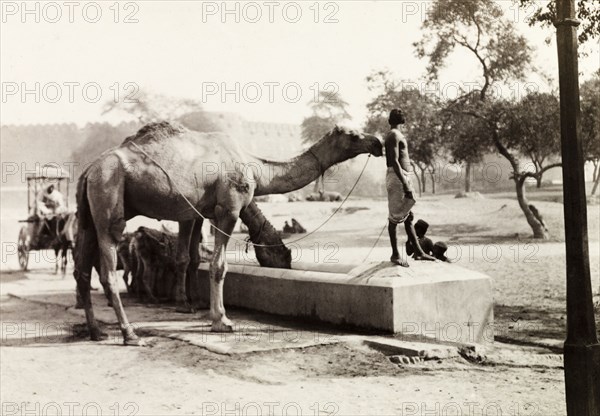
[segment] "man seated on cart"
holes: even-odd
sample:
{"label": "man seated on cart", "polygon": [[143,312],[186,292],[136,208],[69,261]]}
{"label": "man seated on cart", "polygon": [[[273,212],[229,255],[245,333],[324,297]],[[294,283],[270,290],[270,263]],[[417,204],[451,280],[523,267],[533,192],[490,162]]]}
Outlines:
{"label": "man seated on cart", "polygon": [[38,194],[36,200],[36,214],[40,216],[54,215],[62,213],[65,209],[64,198],[62,194],[51,184],[46,188],[41,190]]}
{"label": "man seated on cart", "polygon": [[57,237],[64,222],[63,213],[66,213],[66,207],[64,202],[64,198],[61,192],[57,190],[52,183],[42,189],[36,196],[30,218],[30,234],[32,237],[32,247],[42,247],[49,248],[49,246]]}

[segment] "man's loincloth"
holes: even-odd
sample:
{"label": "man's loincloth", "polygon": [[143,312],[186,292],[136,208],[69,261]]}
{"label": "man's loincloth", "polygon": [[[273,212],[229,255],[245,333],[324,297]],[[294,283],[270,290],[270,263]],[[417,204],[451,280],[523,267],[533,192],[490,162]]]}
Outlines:
{"label": "man's loincloth", "polygon": [[[410,213],[411,208],[414,206],[415,202],[413,199],[406,199],[403,185],[392,167],[388,167],[386,175],[386,185],[388,200],[388,208],[389,214],[388,218],[390,222],[397,224],[404,222]],[[413,192],[413,188],[409,178],[407,177],[410,192]],[[407,175],[409,173],[403,172]]]}

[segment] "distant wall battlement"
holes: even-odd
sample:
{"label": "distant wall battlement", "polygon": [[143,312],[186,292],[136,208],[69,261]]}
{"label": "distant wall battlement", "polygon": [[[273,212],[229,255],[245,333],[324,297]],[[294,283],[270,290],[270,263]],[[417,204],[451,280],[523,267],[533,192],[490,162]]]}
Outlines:
{"label": "distant wall battlement", "polygon": [[241,142],[243,147],[254,153],[269,157],[284,158],[302,151],[301,129],[300,125],[281,123],[259,122],[245,120],[239,114],[224,112],[200,112],[187,114],[181,117],[180,121],[185,125],[192,128],[203,120],[208,119],[217,126],[217,129],[238,137]]}
{"label": "distant wall battlement", "polygon": [[[91,122],[81,126],[74,123],[14,124],[1,125],[1,147],[0,151],[2,163],[20,166],[24,166],[28,169],[38,165],[72,162],[87,163],[94,159],[100,152],[123,141],[127,136],[135,133],[143,125],[135,120],[121,122],[117,125],[105,122]],[[204,112],[200,113],[189,113],[176,120],[190,129],[206,131],[208,125],[207,120],[213,124],[212,130],[220,130],[239,138],[243,148],[261,156],[277,158],[288,158],[302,151],[301,130],[300,125],[249,121],[234,113]],[[3,185],[20,185],[20,175],[12,175]],[[90,145],[89,140],[95,141],[96,145]]]}

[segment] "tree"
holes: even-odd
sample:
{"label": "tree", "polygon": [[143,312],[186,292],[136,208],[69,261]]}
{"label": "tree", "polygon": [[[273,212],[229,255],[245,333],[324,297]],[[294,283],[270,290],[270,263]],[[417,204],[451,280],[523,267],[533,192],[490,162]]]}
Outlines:
{"label": "tree", "polygon": [[536,179],[538,188],[541,187],[543,174],[550,169],[561,166],[560,162],[549,163],[552,156],[560,155],[560,125],[559,102],[558,98],[552,94],[535,92],[529,94],[513,105],[505,127],[505,136],[516,140],[514,147],[518,149],[521,154],[530,159],[535,172],[530,171],[518,173],[526,178],[531,177]]}
{"label": "tree", "polygon": [[[594,78],[583,83],[580,88],[581,126],[582,139],[586,160],[592,162],[594,166],[592,196],[596,193],[600,179],[600,107],[598,103],[600,92],[600,70],[595,73]],[[600,37],[600,10],[596,0],[579,0],[576,9],[576,16],[580,24],[578,30],[578,41],[581,45]],[[530,26],[539,25],[543,27],[552,27],[557,18],[556,2],[550,1],[541,6],[536,0],[520,0],[520,7],[534,8],[533,14],[529,15],[528,22]]]}
{"label": "tree", "polygon": [[600,70],[595,73],[594,77],[582,84],[580,89],[581,103],[581,131],[585,158],[592,163],[594,167],[593,176],[593,186],[591,191],[591,195],[595,195],[599,185],[600,179]]}
{"label": "tree", "polygon": [[[523,36],[517,35],[514,26],[503,17],[503,12],[493,0],[475,0],[471,1],[455,0],[435,0],[432,12],[423,24],[424,35],[421,41],[414,43],[418,57],[429,59],[427,73],[430,80],[438,79],[439,70],[443,68],[448,57],[457,47],[466,49],[472,54],[481,69],[482,79],[479,95],[480,101],[489,99],[489,89],[495,84],[512,78],[521,79],[529,66],[531,49]],[[471,135],[463,129],[460,135],[448,137],[455,142],[452,147],[457,161],[464,163],[466,169],[465,182],[465,192],[471,191],[471,165],[479,161],[481,157],[477,152],[486,147],[480,145],[482,137],[478,134]],[[466,127],[470,124],[461,114],[456,114],[455,125]],[[458,107],[450,106],[445,111],[453,111]]]}
{"label": "tree", "polygon": [[447,107],[441,112],[442,118],[442,130],[441,135],[444,148],[449,152],[453,163],[461,164],[465,168],[464,187],[465,192],[471,192],[472,189],[471,184],[472,183],[471,166],[481,161],[484,153],[490,150],[490,146],[487,139],[489,134],[486,123],[482,120],[462,113],[458,111],[454,111],[453,107]]}
{"label": "tree", "polygon": [[470,51],[481,68],[483,85],[480,90],[480,96],[483,101],[487,98],[489,89],[493,83],[514,79],[522,79],[530,65],[531,48],[524,37],[516,33],[514,25],[505,18],[501,9],[493,0],[435,0],[431,12],[421,26],[425,34],[422,39],[414,44],[418,57],[430,59],[427,71],[430,79],[435,80],[450,54],[458,47]]}
{"label": "tree", "polygon": [[426,173],[430,174],[432,181],[432,192],[435,192],[435,161],[439,153],[439,149],[441,130],[441,121],[438,113],[440,107],[438,101],[430,95],[425,95],[416,89],[412,88],[403,89],[400,85],[393,80],[391,74],[386,71],[379,71],[367,77],[370,91],[378,91],[378,95],[367,105],[368,112],[365,130],[373,134],[386,135],[389,129],[388,119],[389,111],[393,108],[400,108],[406,113],[406,123],[403,129],[409,145],[409,151],[411,162],[419,171],[418,180],[420,193],[426,191]]}
{"label": "tree", "polygon": [[[592,39],[600,36],[600,9],[597,4],[597,0],[579,0],[577,10],[577,18],[580,22],[578,41],[582,44]],[[527,8],[534,7],[534,12],[528,18],[528,23],[532,26],[538,24],[544,27],[551,27],[556,19],[556,3],[553,1],[544,2],[545,5],[540,4],[537,0],[520,0],[520,6]]]}
{"label": "tree", "polygon": [[129,100],[113,101],[107,101],[104,106],[102,114],[106,114],[110,112],[119,112],[130,115],[137,119],[141,125],[166,120],[175,120],[186,114],[203,112],[203,108],[201,103],[192,99],[172,97],[161,94],[152,93],[141,89],[135,97]]}
{"label": "tree", "polygon": [[[303,143],[307,145],[311,145],[317,142],[336,125],[346,120],[352,119],[347,111],[348,103],[344,101],[337,92],[319,91],[317,100],[308,103],[312,112],[311,116],[304,118],[301,125],[301,134]],[[324,182],[322,176],[315,181],[314,192],[317,192],[319,189],[324,190]]]}
{"label": "tree", "polygon": [[489,96],[489,90],[492,85],[514,79],[522,79],[531,65],[531,48],[524,37],[516,32],[514,25],[505,18],[501,9],[493,0],[473,0],[466,2],[462,0],[435,0],[432,12],[423,23],[423,39],[415,44],[417,55],[430,61],[427,69],[430,79],[437,79],[439,72],[454,49],[459,47],[470,52],[481,71],[481,89],[468,92],[447,106],[447,111],[471,116],[480,120],[487,129],[486,137],[489,143],[504,157],[508,160],[513,170],[512,178],[515,184],[518,203],[533,231],[534,238],[548,238],[544,224],[531,209],[525,195],[524,180],[521,172],[517,146],[511,137],[500,133],[507,113],[507,101]]}

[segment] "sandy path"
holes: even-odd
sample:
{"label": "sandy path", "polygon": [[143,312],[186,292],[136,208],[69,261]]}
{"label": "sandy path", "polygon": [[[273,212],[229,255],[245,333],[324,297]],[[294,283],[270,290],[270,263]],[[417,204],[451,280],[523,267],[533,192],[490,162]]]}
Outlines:
{"label": "sandy path", "polygon": [[[88,414],[98,407],[103,414],[133,414],[143,415],[184,414],[222,415],[268,414],[269,408],[276,414],[301,414],[380,415],[422,414],[432,410],[440,415],[458,408],[465,414],[493,414],[499,408],[503,414],[534,415],[564,415],[561,361],[539,355],[539,363],[532,367],[517,365],[480,366],[461,360],[428,363],[399,368],[380,353],[345,344],[302,349],[246,354],[229,357],[215,354],[179,341],[156,338],[148,339],[150,346],[145,348],[124,348],[114,341],[97,344],[59,333],[54,337],[12,339],[3,332],[1,383],[3,414],[30,409],[39,409],[38,414],[49,413],[53,406],[59,406],[66,415],[70,407],[80,412],[86,407]],[[2,301],[2,329],[15,322],[23,325],[74,319],[64,308],[11,299]]]}

